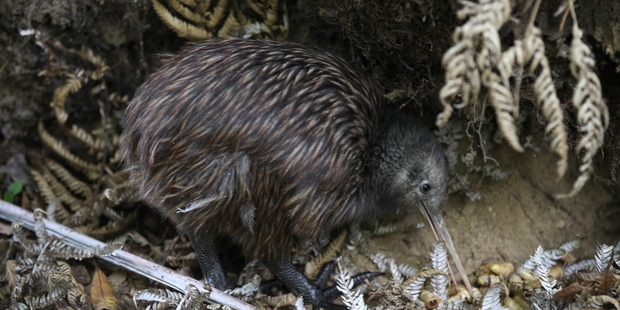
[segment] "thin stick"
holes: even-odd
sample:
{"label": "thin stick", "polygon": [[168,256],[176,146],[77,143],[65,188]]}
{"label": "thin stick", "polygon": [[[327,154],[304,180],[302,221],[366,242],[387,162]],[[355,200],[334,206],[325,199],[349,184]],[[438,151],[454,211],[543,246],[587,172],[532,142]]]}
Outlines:
{"label": "thin stick", "polygon": [[[201,292],[206,293],[201,281],[181,275],[169,269],[122,250],[118,250],[112,255],[98,257],[99,258],[160,283],[172,288],[181,292],[185,292],[185,287],[189,284],[193,285]],[[43,219],[48,234],[55,236],[61,239],[66,243],[76,247],[89,248],[96,247],[103,248],[105,244],[88,236],[82,234],[65,226],[49,220]],[[32,213],[4,201],[0,201],[0,218],[10,222],[23,222],[26,229],[34,230],[34,217]],[[243,310],[252,310],[257,309],[251,305],[226,294],[219,290],[212,288],[210,294],[210,300],[216,303],[228,306],[234,309]]]}
{"label": "thin stick", "polygon": [[537,0],[532,11],[527,27],[525,33],[524,37],[528,36],[532,30],[540,4],[541,4],[541,0]]}

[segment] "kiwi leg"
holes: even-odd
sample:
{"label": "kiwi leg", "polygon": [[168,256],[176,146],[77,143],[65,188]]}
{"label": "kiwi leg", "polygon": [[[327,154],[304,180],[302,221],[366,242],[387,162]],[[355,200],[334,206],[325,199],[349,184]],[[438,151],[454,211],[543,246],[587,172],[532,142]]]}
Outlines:
{"label": "kiwi leg", "polygon": [[297,296],[302,295],[305,303],[308,304],[312,304],[314,308],[321,308],[335,310],[346,309],[346,307],[333,304],[328,300],[325,299],[320,288],[318,288],[300,272],[295,267],[289,260],[283,259],[273,261],[267,261],[263,263]]}
{"label": "kiwi leg", "polygon": [[203,273],[205,280],[219,290],[227,290],[235,287],[233,281],[226,275],[217,252],[215,244],[215,236],[207,230],[203,229],[193,234],[189,233],[188,235],[191,243],[197,256],[198,261]]}

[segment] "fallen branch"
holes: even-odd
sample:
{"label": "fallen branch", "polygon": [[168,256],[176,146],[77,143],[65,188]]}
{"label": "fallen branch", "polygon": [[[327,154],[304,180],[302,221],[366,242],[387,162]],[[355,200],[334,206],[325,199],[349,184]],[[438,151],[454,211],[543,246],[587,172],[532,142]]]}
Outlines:
{"label": "fallen branch", "polygon": [[[172,288],[181,292],[185,292],[185,288],[189,283],[205,294],[206,292],[201,281],[181,275],[169,269],[122,250],[117,250],[113,255],[103,256],[99,258],[126,269]],[[65,243],[77,247],[86,247],[91,248],[96,247],[103,248],[105,244],[97,240],[78,232],[58,223],[43,219],[48,234],[61,238]],[[0,218],[12,223],[20,221],[24,223],[24,227],[31,230],[34,230],[34,215],[30,212],[4,201],[0,201]],[[211,288],[210,297],[211,301],[236,309],[243,310],[256,309],[254,306],[230,296],[215,288]]]}

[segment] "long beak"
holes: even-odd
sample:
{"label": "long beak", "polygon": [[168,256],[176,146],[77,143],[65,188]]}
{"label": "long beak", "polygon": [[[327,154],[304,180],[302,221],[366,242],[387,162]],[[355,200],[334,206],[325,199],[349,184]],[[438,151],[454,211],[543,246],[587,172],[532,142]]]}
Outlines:
{"label": "long beak", "polygon": [[[421,211],[432,231],[436,240],[439,241],[444,241],[456,265],[458,271],[461,275],[463,281],[470,295],[472,294],[472,287],[467,276],[467,274],[456,251],[452,240],[440,212],[430,212],[426,204],[422,201]],[[457,286],[456,280],[449,264],[448,266],[453,283]]]}

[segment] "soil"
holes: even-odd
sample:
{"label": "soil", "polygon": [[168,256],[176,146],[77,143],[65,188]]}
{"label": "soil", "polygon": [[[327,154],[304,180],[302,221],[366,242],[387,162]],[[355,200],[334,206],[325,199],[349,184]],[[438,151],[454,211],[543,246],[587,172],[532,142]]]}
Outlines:
{"label": "soil", "polygon": [[[74,50],[86,46],[102,57],[110,67],[105,78],[107,92],[130,96],[146,75],[156,67],[159,53],[175,51],[184,42],[162,24],[146,0],[128,1],[91,0],[81,1],[45,1],[8,0],[0,2],[0,172],[0,192],[4,193],[9,185],[17,181],[24,182],[29,196],[38,191],[24,164],[23,155],[49,153],[43,146],[36,130],[38,119],[50,120],[53,114],[49,105],[56,87],[63,83],[64,77],[39,77],[38,73],[55,61],[71,69],[87,65],[76,57],[54,49],[52,53],[44,52],[55,40]],[[462,191],[452,194],[444,208],[446,223],[467,270],[471,275],[487,260],[509,261],[518,266],[532,255],[538,246],[549,250],[576,238],[583,239],[582,248],[574,254],[580,258],[592,258],[598,244],[617,244],[620,234],[620,190],[610,170],[617,158],[610,155],[619,148],[610,145],[596,157],[596,174],[609,181],[591,179],[579,194],[569,199],[555,199],[554,195],[567,192],[578,175],[578,159],[572,153],[566,177],[558,180],[555,173],[555,156],[549,151],[539,124],[530,128],[537,151],[530,148],[523,153],[517,153],[505,145],[497,145],[490,154],[499,164],[498,168],[509,176],[502,181],[471,172],[472,178],[478,182],[468,192],[479,192],[479,199],[474,201]],[[397,74],[387,70],[395,65],[365,59],[379,47],[375,41],[371,49],[365,51],[358,32],[352,40],[336,21],[332,2],[310,9],[290,0],[291,39],[334,49],[352,58],[380,79],[385,93],[401,88],[406,89],[409,97],[396,103],[415,102],[407,107],[430,119],[437,112],[433,100],[443,78],[439,60],[445,49],[456,21],[449,14],[453,7],[442,8],[433,18],[439,31],[432,36],[444,36],[440,44],[420,58],[429,65],[411,64],[417,74],[398,79],[388,78]],[[433,238],[429,230],[414,228],[424,220],[414,213],[406,219],[408,230],[371,239],[371,251],[381,252],[403,263],[422,265],[427,262],[432,246]],[[614,69],[619,49],[617,39],[595,22],[584,22],[605,76],[604,95],[610,104],[612,119],[617,111],[617,85],[605,88],[609,84],[620,79]],[[83,92],[69,98],[67,109],[76,123],[89,124],[99,117],[99,109],[91,94]],[[465,138],[460,141],[461,156],[465,155],[470,142]],[[611,141],[618,141],[618,133],[613,124],[608,135]],[[423,53],[431,45],[425,45],[411,53]],[[610,19],[611,29],[616,29],[620,21]],[[463,115],[456,115],[465,126],[468,122]],[[484,164],[479,154],[475,162],[480,166]],[[24,30],[34,30],[37,35],[25,34]],[[362,22],[348,16],[346,22]],[[113,108],[122,115],[121,106]],[[394,51],[382,50],[385,56]],[[415,41],[415,34],[408,36]],[[557,74],[569,74],[567,70]]]}

